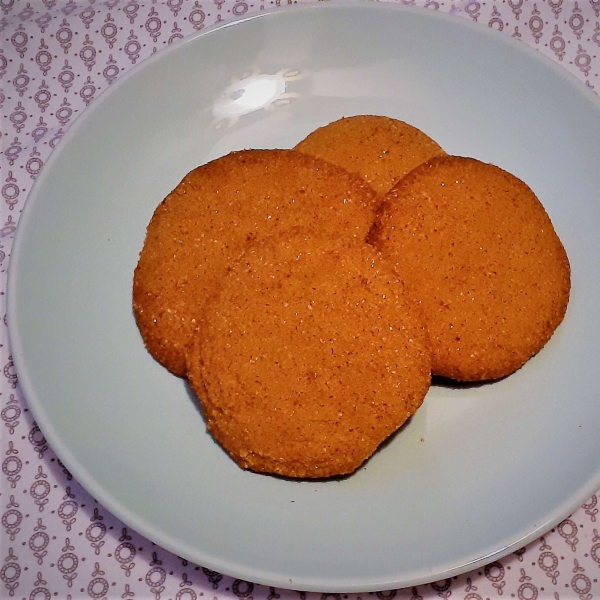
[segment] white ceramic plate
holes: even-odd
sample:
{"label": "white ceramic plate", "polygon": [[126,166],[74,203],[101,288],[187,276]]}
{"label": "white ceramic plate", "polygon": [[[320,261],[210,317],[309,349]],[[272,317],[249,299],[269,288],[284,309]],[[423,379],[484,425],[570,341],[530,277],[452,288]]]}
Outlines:
{"label": "white ceramic plate", "polygon": [[[191,38],[147,61],[100,98],[71,129],[39,177],[23,212],[10,266],[9,313],[13,355],[28,402],[51,445],[80,482],[116,516],[158,544],[204,566],[242,578],[276,586],[319,591],[361,591],[393,588],[449,577],[505,555],[545,532],[600,487],[600,404],[597,382],[600,291],[600,105],[596,97],[573,77],[518,42],[460,19],[391,5],[361,5],[304,7],[268,14]],[[338,482],[293,482],[241,471],[212,440],[184,382],[165,372],[145,351],[130,309],[132,275],[152,210],[189,169],[232,150],[250,147],[290,147],[315,128],[341,116],[363,113],[383,114],[405,120],[427,132],[449,152],[491,161],[524,179],[540,196],[568,250],[573,270],[573,294],[566,319],[546,348],[515,375],[493,385],[460,389],[434,387],[412,422],[356,474]]]}

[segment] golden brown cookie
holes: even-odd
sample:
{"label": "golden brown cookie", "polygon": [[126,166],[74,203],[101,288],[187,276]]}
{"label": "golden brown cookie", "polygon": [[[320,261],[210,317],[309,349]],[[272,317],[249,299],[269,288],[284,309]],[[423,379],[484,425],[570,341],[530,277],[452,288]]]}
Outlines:
{"label": "golden brown cookie", "polygon": [[391,433],[398,429],[420,406],[430,384],[430,354],[420,306],[408,293],[389,265],[379,259],[371,246],[348,239],[314,236],[297,229],[250,246],[222,281],[220,291],[206,304],[202,324],[188,362],[188,377],[201,399],[210,431],[241,468],[299,478],[317,478],[350,473],[357,469]]}
{"label": "golden brown cookie", "polygon": [[369,239],[392,263],[422,301],[432,345],[434,374],[464,381],[474,381],[500,378],[518,369],[544,346],[564,317],[570,293],[570,268],[566,253],[544,208],[530,188],[516,177],[497,167],[470,158],[444,157],[434,159],[412,171],[390,191],[380,209]]}
{"label": "golden brown cookie", "polygon": [[370,227],[379,198],[367,184],[340,168],[315,158],[290,150],[251,150],[233,153],[191,171],[157,208],[148,227],[146,238],[134,276],[133,305],[136,320],[148,350],[160,363],[177,375],[185,375],[185,358],[197,320],[197,311],[232,261],[242,253],[248,241],[265,237],[290,226],[303,225],[328,232],[343,232],[350,237],[364,238]]}
{"label": "golden brown cookie", "polygon": [[295,149],[305,153],[322,158],[362,177],[379,193],[383,195],[389,191],[397,181],[414,168],[433,157],[446,154],[440,146],[420,130],[402,121],[382,116],[361,115],[341,119],[318,129],[298,144]]}

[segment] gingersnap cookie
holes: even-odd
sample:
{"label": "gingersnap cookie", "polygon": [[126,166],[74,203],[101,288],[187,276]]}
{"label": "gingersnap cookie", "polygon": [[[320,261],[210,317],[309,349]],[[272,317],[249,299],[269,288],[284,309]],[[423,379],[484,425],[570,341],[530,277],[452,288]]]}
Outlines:
{"label": "gingersnap cookie", "polygon": [[476,381],[500,378],[518,369],[544,346],[564,317],[570,293],[570,268],[565,250],[543,206],[530,188],[516,177],[497,167],[469,158],[447,156],[434,159],[418,167],[398,183],[385,198],[368,239],[391,261],[422,302],[432,345],[433,374],[464,381]]}
{"label": "gingersnap cookie", "polygon": [[319,157],[359,175],[380,194],[386,194],[399,179],[417,166],[433,157],[446,154],[437,143],[420,130],[402,121],[382,116],[360,115],[341,119],[316,130],[296,145],[295,149],[308,154]]}
{"label": "gingersnap cookie", "polygon": [[372,247],[348,238],[315,235],[296,229],[251,245],[223,279],[218,293],[206,303],[196,342],[188,356],[188,378],[201,400],[210,432],[241,468],[298,478],[317,478],[352,473],[419,408],[430,384],[430,354],[421,309],[388,264],[378,258]]}
{"label": "gingersnap cookie", "polygon": [[365,182],[336,166],[291,150],[249,150],[233,153],[193,170],[157,208],[148,227],[145,241],[134,276],[133,289],[133,307],[136,320],[147,348],[154,358],[176,375],[185,375],[185,358],[197,321],[197,312],[233,260],[237,259],[250,239],[259,239],[291,226],[302,225],[328,232],[342,232],[349,237],[364,238],[370,227],[380,198]]}

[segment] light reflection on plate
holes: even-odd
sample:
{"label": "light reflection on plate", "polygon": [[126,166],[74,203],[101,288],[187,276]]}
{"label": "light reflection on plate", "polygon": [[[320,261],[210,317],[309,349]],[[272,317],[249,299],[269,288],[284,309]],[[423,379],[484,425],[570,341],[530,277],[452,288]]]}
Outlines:
{"label": "light reflection on plate", "polygon": [[272,109],[273,107],[286,105],[291,99],[300,97],[297,93],[287,91],[287,83],[303,76],[297,71],[284,69],[272,75],[257,73],[232,82],[215,102],[213,106],[213,113],[219,126],[224,121],[228,121],[230,126],[236,123],[239,117],[261,109]]}

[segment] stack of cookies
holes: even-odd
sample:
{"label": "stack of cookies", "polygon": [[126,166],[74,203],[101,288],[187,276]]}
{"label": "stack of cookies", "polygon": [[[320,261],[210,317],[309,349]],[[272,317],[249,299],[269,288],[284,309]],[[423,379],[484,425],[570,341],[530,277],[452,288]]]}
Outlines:
{"label": "stack of cookies", "polygon": [[352,473],[419,408],[430,386],[432,374],[463,381],[501,379],[516,370],[543,347],[564,317],[570,290],[570,270],[566,253],[541,203],[523,182],[497,167],[469,158],[448,156],[434,140],[408,124],[387,117],[359,116],[339,120],[312,133],[292,150],[251,150],[236,152],[193,170],[160,204],[153,215],[134,277],[132,307],[147,350],[172,373],[188,378],[202,405],[209,431],[241,468],[296,478],[320,478]]}

